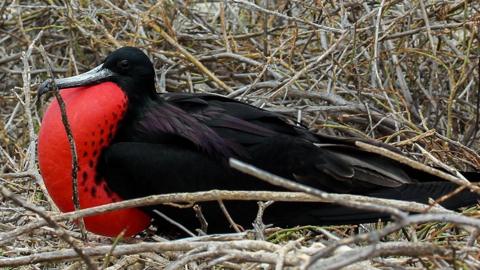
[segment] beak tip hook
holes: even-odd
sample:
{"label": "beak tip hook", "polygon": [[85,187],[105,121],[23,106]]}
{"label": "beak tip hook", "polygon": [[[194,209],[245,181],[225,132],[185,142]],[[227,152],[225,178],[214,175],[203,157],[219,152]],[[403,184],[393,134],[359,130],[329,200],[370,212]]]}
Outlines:
{"label": "beak tip hook", "polygon": [[47,79],[39,85],[37,92],[39,97],[53,89],[54,85],[53,84],[53,79]]}

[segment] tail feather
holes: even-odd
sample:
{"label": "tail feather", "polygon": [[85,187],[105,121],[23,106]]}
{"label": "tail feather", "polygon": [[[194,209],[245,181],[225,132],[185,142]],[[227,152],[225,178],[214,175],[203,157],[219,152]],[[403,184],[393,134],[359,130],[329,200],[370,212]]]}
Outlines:
{"label": "tail feather", "polygon": [[[375,222],[380,219],[387,220],[391,217],[384,213],[364,211],[352,208],[329,204],[322,204],[320,205],[309,205],[309,210],[304,209],[300,210],[299,209],[306,206],[296,205],[298,215],[294,217],[284,218],[276,213],[272,213],[267,220],[268,221],[278,226],[314,225],[326,225],[357,224]],[[382,189],[366,195],[373,197],[389,199],[394,199],[428,204],[430,198],[436,200],[446,195],[451,194],[459,187],[455,184],[447,182],[428,182],[424,183],[407,184],[397,188]],[[468,206],[475,205],[480,198],[479,194],[464,190],[453,195],[440,203],[443,207],[453,210]],[[286,210],[285,205],[282,209]]]}
{"label": "tail feather", "polygon": [[465,178],[472,182],[480,182],[480,172],[468,171],[464,172],[460,172]]}

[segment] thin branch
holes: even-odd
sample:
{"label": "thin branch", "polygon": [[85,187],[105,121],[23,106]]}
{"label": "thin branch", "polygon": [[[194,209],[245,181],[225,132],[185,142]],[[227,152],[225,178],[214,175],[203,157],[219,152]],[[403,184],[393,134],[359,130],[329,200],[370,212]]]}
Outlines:
{"label": "thin branch", "polygon": [[[428,211],[434,213],[452,213],[452,211],[439,207],[426,205],[418,203],[395,200],[375,198],[365,196],[342,194],[329,194],[330,198],[321,198],[303,193],[295,192],[246,191],[228,191],[212,190],[207,192],[179,193],[156,195],[123,201],[79,210],[72,212],[60,214],[52,217],[55,221],[71,220],[121,209],[172,203],[186,203],[225,200],[276,201],[305,202],[332,202],[332,198],[339,200],[382,205],[393,207],[410,212],[423,212]],[[12,231],[0,234],[0,245],[20,235],[31,231],[47,224],[43,221],[37,221],[18,228]]]}
{"label": "thin branch", "polygon": [[[112,251],[111,256],[117,256],[131,254],[137,254],[147,252],[178,251],[187,251],[201,247],[209,246],[218,250],[222,250],[231,252],[231,249],[239,249],[250,250],[258,252],[262,250],[271,252],[277,249],[278,245],[272,244],[264,241],[248,240],[242,240],[229,242],[201,241],[188,241],[183,240],[179,241],[175,241],[156,243],[141,243],[128,245],[126,244],[117,245],[115,249]],[[59,251],[37,253],[27,256],[20,256],[13,258],[4,258],[0,259],[0,267],[9,267],[48,262],[73,260],[78,258],[78,254],[72,249],[57,250]],[[103,256],[112,250],[110,244],[105,246],[91,247],[86,247],[82,250],[86,256],[94,257]],[[300,259],[290,255],[286,257],[285,265],[295,265],[299,263]],[[265,262],[275,263],[276,255],[264,253],[267,257]]]}
{"label": "thin branch", "polygon": [[[66,106],[64,101],[59,92],[59,90],[55,83],[55,80],[51,80],[54,89],[53,93],[59,105],[61,117],[61,120],[66,132],[71,154],[71,168],[72,192],[74,208],[76,210],[80,210],[80,202],[78,192],[78,159],[75,142],[69,120],[67,114]],[[48,57],[44,48],[40,44],[39,49],[47,65],[50,77],[54,79],[54,75],[52,69],[52,65]],[[79,225],[84,239],[88,239],[87,238],[83,217],[79,221]]]}

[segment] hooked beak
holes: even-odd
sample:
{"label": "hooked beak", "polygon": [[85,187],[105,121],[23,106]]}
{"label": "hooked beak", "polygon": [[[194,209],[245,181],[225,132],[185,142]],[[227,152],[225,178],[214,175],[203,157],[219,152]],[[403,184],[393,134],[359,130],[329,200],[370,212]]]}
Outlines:
{"label": "hooked beak", "polygon": [[39,97],[44,94],[53,90],[56,88],[61,89],[79,86],[83,86],[90,85],[102,82],[107,80],[117,74],[106,68],[103,68],[103,64],[102,64],[87,72],[74,76],[65,78],[55,79],[49,79],[45,81],[39,86],[38,91],[38,95]]}

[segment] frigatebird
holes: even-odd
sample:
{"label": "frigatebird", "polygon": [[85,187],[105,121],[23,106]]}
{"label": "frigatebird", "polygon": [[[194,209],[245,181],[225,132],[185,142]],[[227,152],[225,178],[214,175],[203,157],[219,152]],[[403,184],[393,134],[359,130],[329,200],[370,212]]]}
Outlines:
{"label": "frigatebird", "polygon": [[[157,93],[155,86],[155,72],[152,62],[139,48],[123,47],[113,52],[97,67],[86,73],[68,78],[48,80],[39,87],[39,96],[57,87],[64,99],[78,155],[79,171],[78,186],[81,208],[90,207],[110,202],[156,194],[217,190],[264,190],[277,191],[281,189],[229,168],[228,161],[232,157],[291,180],[329,192],[358,194],[425,203],[431,198],[435,199],[456,190],[455,184],[409,167],[391,159],[357,148],[351,139],[316,134],[278,114],[229,98],[211,94]],[[54,100],[45,113],[39,136],[39,164],[46,186],[53,199],[62,211],[73,211],[71,184],[71,155],[58,103]],[[368,212],[325,203],[308,203],[276,202],[264,213],[264,222],[278,226],[348,224],[375,221],[379,218],[386,218],[385,214]],[[146,208],[121,210],[85,218],[87,229],[98,234],[113,236],[126,229],[126,235],[135,234],[149,225],[151,216],[158,221],[160,231],[171,230],[171,225],[151,212],[156,209],[190,229],[198,228],[200,224],[192,208],[180,208],[167,205]],[[230,201],[225,204],[234,221],[247,229],[255,218],[257,206],[256,202]],[[217,202],[200,203],[210,233],[231,230]],[[477,195],[466,190],[441,203],[448,208],[453,209],[477,203]]]}

